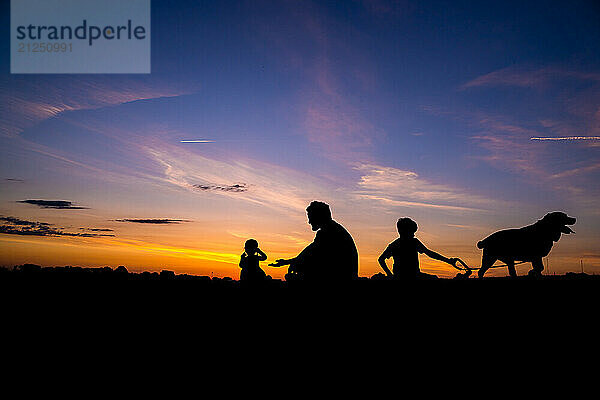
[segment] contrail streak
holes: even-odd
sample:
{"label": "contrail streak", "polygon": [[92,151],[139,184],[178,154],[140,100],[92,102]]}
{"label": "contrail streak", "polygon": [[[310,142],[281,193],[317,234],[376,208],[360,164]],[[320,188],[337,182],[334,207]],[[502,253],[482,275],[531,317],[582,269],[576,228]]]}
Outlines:
{"label": "contrail streak", "polygon": [[181,140],[180,143],[213,143],[216,141],[210,140]]}
{"label": "contrail streak", "polygon": [[547,141],[560,141],[581,140],[600,140],[600,136],[570,136],[566,137],[531,137],[530,140]]}

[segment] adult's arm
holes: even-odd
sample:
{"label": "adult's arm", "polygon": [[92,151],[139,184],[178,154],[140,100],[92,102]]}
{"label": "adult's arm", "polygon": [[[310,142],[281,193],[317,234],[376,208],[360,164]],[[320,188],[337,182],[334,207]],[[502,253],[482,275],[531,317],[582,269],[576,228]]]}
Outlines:
{"label": "adult's arm", "polygon": [[315,247],[315,242],[313,242],[306,247],[295,257],[288,259],[279,259],[274,263],[269,266],[278,267],[288,265],[295,266],[293,265],[302,263],[310,257],[314,253]]}

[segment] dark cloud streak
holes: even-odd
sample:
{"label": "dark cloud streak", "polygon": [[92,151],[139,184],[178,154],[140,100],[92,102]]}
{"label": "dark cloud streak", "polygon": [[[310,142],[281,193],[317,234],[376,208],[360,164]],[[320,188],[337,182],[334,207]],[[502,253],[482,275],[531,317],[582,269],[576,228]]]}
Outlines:
{"label": "dark cloud streak", "polygon": [[35,205],[41,208],[52,209],[88,209],[88,207],[74,206],[71,201],[57,200],[47,200],[31,199],[26,200],[17,201],[20,203]]}
{"label": "dark cloud streak", "polygon": [[244,183],[238,183],[240,184],[226,185],[203,185],[197,184],[192,186],[196,189],[203,191],[215,191],[232,192],[237,193],[246,192],[248,189],[248,185]]}
{"label": "dark cloud streak", "polygon": [[[58,237],[64,236],[73,237],[114,237],[114,234],[82,233],[78,233],[66,232],[60,229],[52,228],[51,224],[43,222],[23,220],[15,217],[0,217],[0,221],[4,221],[4,224],[0,225],[0,234],[9,234],[27,236]],[[86,228],[91,231],[112,231],[101,228]]]}
{"label": "dark cloud streak", "polygon": [[190,221],[179,219],[118,219],[114,221],[121,222],[139,223],[144,224],[177,224],[183,222],[188,222]]}
{"label": "dark cloud streak", "polygon": [[44,226],[48,226],[51,224],[46,223],[29,221],[20,219],[15,217],[0,217],[0,221],[3,221],[13,225],[28,226],[36,226],[40,225]]}

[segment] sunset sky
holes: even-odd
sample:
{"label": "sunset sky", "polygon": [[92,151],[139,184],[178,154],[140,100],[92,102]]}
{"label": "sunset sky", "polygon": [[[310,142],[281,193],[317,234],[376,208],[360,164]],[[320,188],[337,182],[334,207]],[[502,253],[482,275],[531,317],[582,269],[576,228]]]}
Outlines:
{"label": "sunset sky", "polygon": [[[334,217],[353,235],[360,255],[360,276],[378,273],[377,257],[396,236],[395,221],[407,215],[420,225],[416,235],[428,248],[478,267],[482,255],[475,243],[496,230],[531,224],[550,211],[561,210],[577,218],[573,235],[563,235],[548,257],[550,273],[580,272],[600,273],[600,139],[581,140],[575,137],[600,137],[600,6],[597,1],[542,2],[404,1],[342,1],[152,1],[151,74],[11,75],[9,56],[0,59],[0,265],[9,266],[28,262],[51,266],[125,266],[131,271],[170,269],[178,273],[239,277],[238,263],[245,239],[256,238],[269,260],[261,264],[268,275],[282,279],[286,269],[266,267],[276,259],[294,256],[314,239],[304,211],[312,199],[329,203]],[[10,2],[1,2],[0,51],[9,55]],[[450,266],[421,255],[421,270],[449,278],[457,273]],[[534,140],[530,138],[572,137],[568,140]],[[488,273],[499,277],[508,274],[504,268]],[[521,275],[530,269],[529,265],[516,268]]]}

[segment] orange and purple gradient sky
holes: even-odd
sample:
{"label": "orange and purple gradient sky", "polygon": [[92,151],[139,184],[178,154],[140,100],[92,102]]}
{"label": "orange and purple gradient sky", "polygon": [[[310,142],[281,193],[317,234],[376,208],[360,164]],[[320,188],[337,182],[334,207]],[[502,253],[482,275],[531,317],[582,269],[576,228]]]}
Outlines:
{"label": "orange and purple gradient sky", "polygon": [[[408,215],[419,223],[417,235],[426,246],[445,255],[459,257],[477,267],[481,254],[474,243],[497,229],[530,225],[549,211],[562,210],[578,218],[575,235],[563,236],[549,255],[550,272],[579,271],[582,259],[586,272],[600,273],[600,140],[539,141],[531,137],[600,136],[600,8],[596,2],[481,2],[364,1],[336,2],[288,1],[152,2],[152,73],[148,75],[10,75],[7,56],[0,64],[0,266],[30,262],[44,265],[127,266],[130,271],[171,269],[179,273],[238,277],[237,263],[246,239],[255,237],[271,261],[296,254],[314,238],[303,211],[313,198],[330,203],[334,217],[353,234],[360,254],[360,276],[370,276],[379,271],[375,258],[396,237],[395,220]],[[421,256],[422,271],[444,276],[456,274],[448,265]],[[2,2],[1,52],[9,54],[9,2]],[[265,266],[265,272],[280,279],[286,271]],[[181,140],[205,140],[209,143],[185,143]],[[490,275],[507,275],[504,268]]]}

